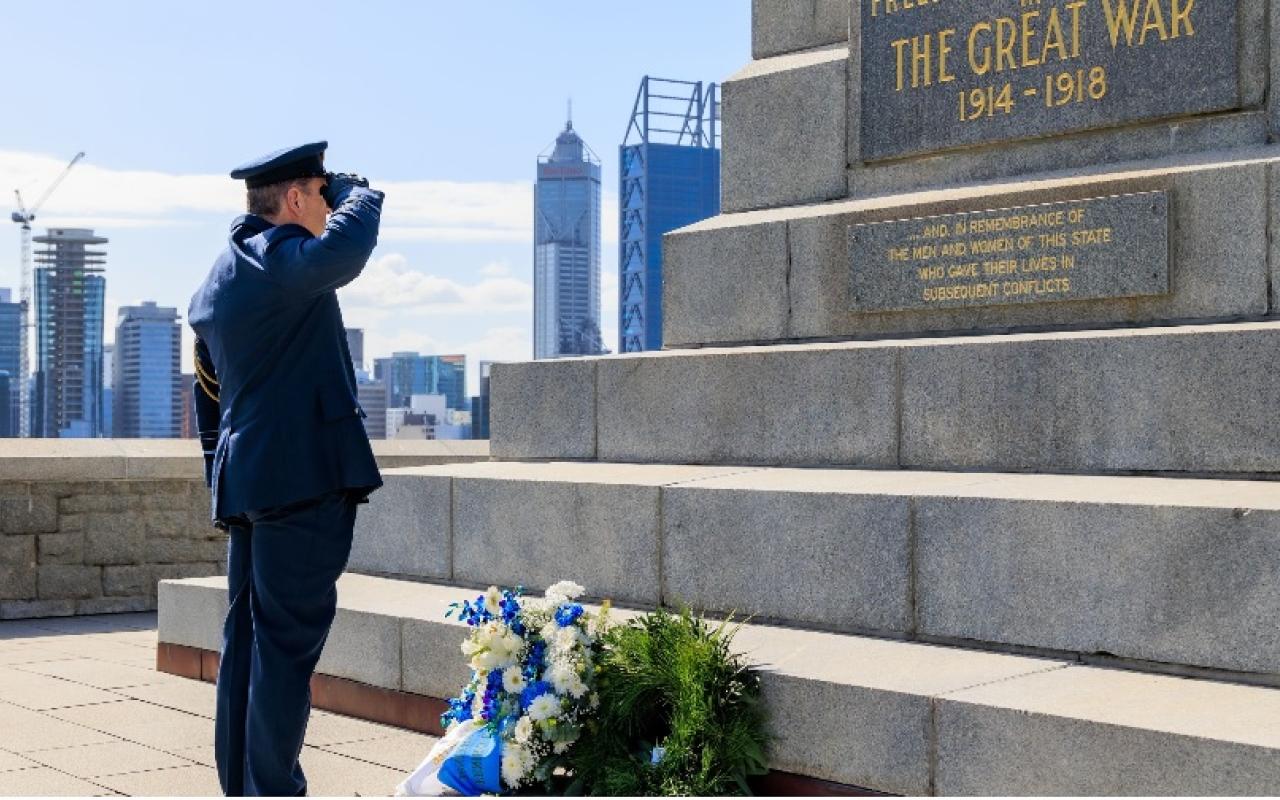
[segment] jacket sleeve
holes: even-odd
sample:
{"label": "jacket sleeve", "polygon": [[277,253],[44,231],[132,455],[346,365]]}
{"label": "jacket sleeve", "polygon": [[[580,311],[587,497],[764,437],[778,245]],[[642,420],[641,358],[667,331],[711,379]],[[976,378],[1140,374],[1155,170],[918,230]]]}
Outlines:
{"label": "jacket sleeve", "polygon": [[220,418],[219,385],[213,363],[206,343],[198,337],[195,340],[195,361],[196,385],[192,393],[199,437],[203,451],[206,485],[212,487],[214,454],[219,437]]}
{"label": "jacket sleeve", "polygon": [[268,249],[268,273],[291,294],[307,297],[334,290],[354,280],[364,268],[377,242],[384,193],[363,187],[353,186],[338,198],[335,209],[330,215],[324,232],[318,237],[289,236],[281,239]]}

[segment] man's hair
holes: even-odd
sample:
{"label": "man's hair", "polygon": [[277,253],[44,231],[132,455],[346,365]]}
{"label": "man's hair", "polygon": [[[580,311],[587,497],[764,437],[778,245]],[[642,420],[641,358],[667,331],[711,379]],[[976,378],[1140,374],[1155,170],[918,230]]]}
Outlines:
{"label": "man's hair", "polygon": [[248,213],[263,217],[271,217],[277,215],[280,211],[283,200],[287,192],[291,187],[296,186],[305,193],[308,177],[283,181],[247,190],[247,209]]}

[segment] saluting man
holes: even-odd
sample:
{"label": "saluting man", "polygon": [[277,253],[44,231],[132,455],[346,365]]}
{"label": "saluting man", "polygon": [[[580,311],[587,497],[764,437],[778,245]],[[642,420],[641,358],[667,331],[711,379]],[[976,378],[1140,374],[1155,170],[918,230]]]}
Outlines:
{"label": "saluting man", "polygon": [[227,246],[191,300],[187,319],[196,333],[196,408],[215,525],[229,531],[228,587],[229,599],[217,685],[215,746],[218,775],[225,795],[305,795],[307,785],[299,760],[310,709],[309,682],[336,612],[336,583],[349,557],[357,505],[382,483],[361,418],[355,378],[336,290],[359,276],[377,241],[383,195],[358,176],[326,173],[323,165],[324,141],[272,153],[233,170],[231,178],[246,180],[248,213],[233,221]]}

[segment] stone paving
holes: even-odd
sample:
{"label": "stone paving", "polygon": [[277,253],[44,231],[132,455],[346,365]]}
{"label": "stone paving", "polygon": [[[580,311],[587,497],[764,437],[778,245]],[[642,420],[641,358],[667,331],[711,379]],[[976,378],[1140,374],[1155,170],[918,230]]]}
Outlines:
{"label": "stone paving", "polygon": [[[63,795],[211,796],[220,794],[213,763],[214,686],[155,671],[156,614],[144,613],[0,622],[0,796]],[[312,715],[302,759],[313,795],[344,796],[388,795],[407,772],[416,766],[434,742],[434,738],[317,710]]]}

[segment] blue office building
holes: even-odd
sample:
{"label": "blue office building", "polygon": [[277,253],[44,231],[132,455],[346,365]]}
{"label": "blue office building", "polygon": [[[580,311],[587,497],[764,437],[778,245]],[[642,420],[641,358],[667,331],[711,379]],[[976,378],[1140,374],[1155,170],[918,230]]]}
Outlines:
{"label": "blue office building", "polygon": [[717,86],[713,83],[704,91],[704,84],[645,77],[642,81],[620,152],[619,352],[637,352],[662,348],[662,237],[665,233],[720,213],[719,104]]}
{"label": "blue office building", "polygon": [[[17,397],[10,389],[17,381],[11,381],[11,375],[6,371],[0,369],[0,407],[9,408],[17,404]],[[10,415],[0,414],[0,438],[11,438],[19,436],[19,430],[11,426],[16,422]]]}
{"label": "blue office building", "polygon": [[470,410],[469,399],[466,390],[466,355],[427,356],[412,352],[396,352],[390,357],[374,359],[374,378],[386,386],[386,409],[410,408],[412,395],[445,395],[447,408],[459,411]]}
{"label": "blue office building", "polygon": [[146,301],[142,305],[121,307],[119,311],[113,357],[113,436],[120,438],[179,438],[182,434],[181,329],[176,308],[158,307],[154,301]]}
{"label": "blue office building", "polygon": [[471,397],[471,439],[486,440],[490,438],[489,424],[490,412],[490,374],[492,362],[482,360],[479,364],[479,395]]}
{"label": "blue office building", "polygon": [[5,388],[0,394],[0,438],[19,436],[21,407],[19,392],[21,384],[20,376],[21,332],[21,304],[12,300],[11,289],[0,289],[0,371],[6,374]]}
{"label": "blue office building", "polygon": [[103,366],[105,279],[102,275],[106,253],[96,247],[109,242],[89,229],[48,229],[45,235],[33,239],[42,248],[35,252],[34,288],[36,356],[33,378],[34,388],[30,430],[33,437],[60,438],[95,438],[103,435]]}
{"label": "blue office building", "polygon": [[114,344],[105,344],[103,350],[103,374],[102,378],[103,384],[103,424],[102,428],[105,435],[114,436],[115,432],[113,415],[114,411]]}
{"label": "blue office building", "polygon": [[538,158],[534,200],[534,358],[539,359],[578,355],[595,355],[604,352],[601,330],[601,163],[573,128],[571,119],[548,152]]}

